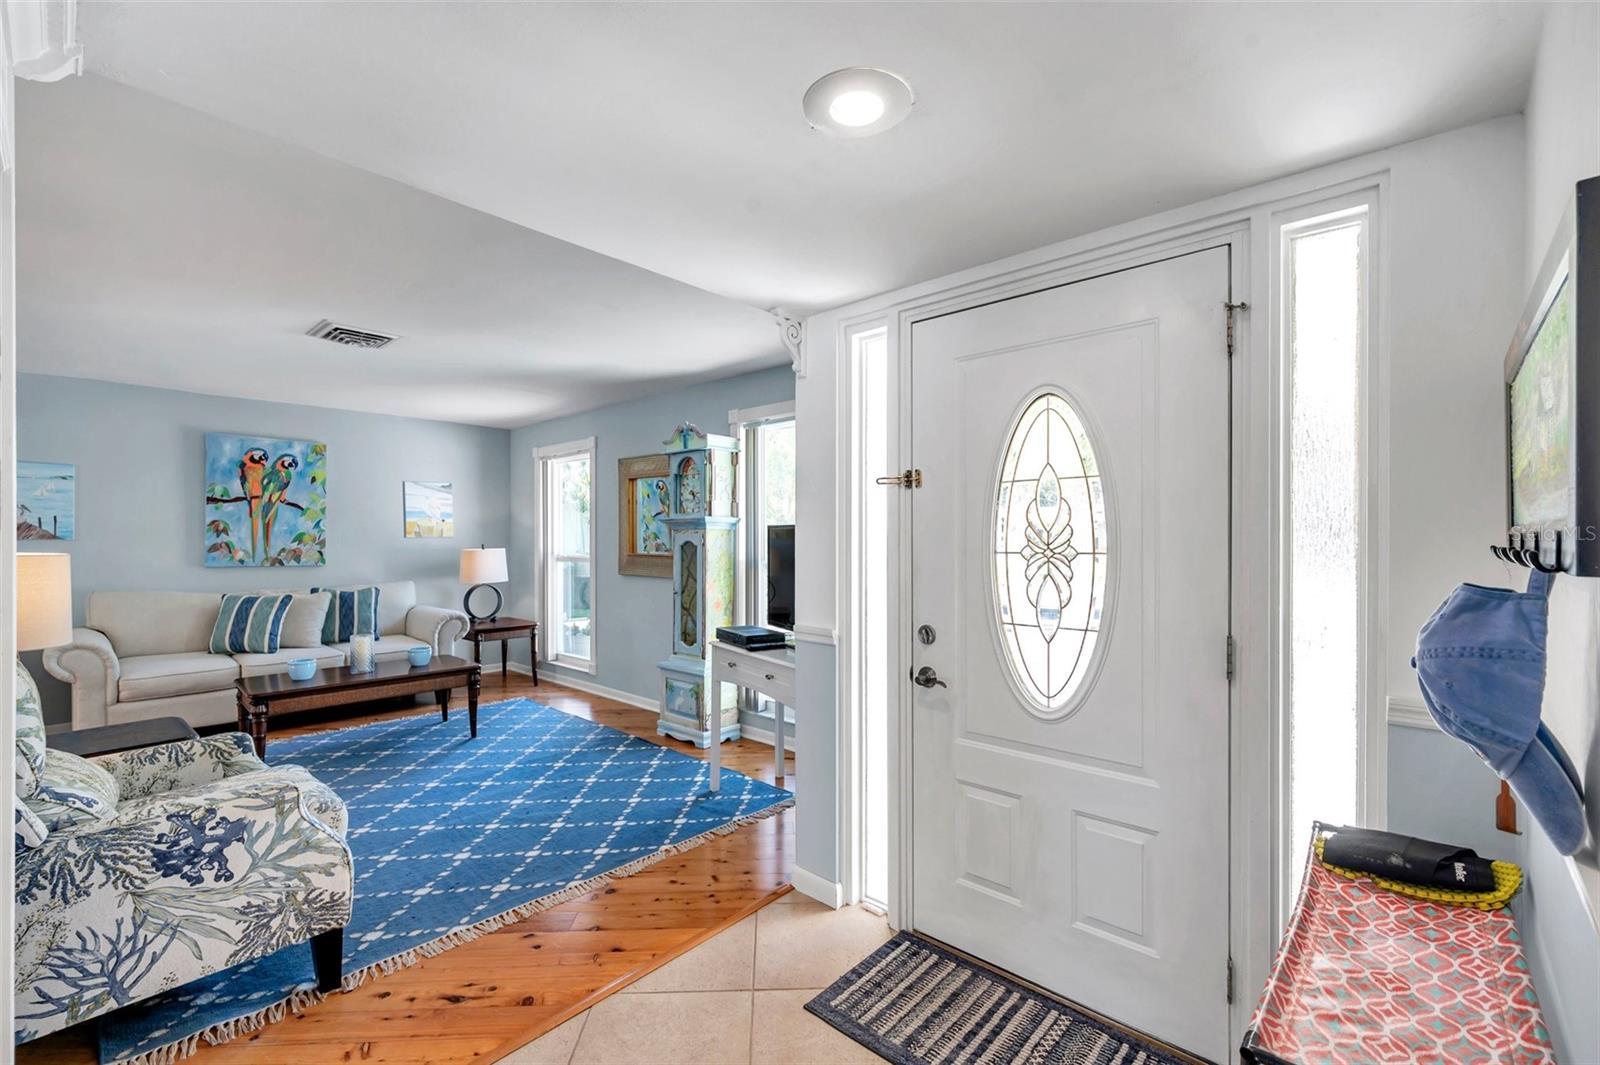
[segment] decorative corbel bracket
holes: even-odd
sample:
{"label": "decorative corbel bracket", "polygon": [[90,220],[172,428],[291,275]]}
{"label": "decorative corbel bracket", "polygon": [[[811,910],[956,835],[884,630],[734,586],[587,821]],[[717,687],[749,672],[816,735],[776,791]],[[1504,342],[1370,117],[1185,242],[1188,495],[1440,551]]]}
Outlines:
{"label": "decorative corbel bracket", "polygon": [[77,0],[4,0],[7,41],[12,59],[12,71],[16,77],[34,81],[51,82],[83,72],[83,50],[78,40],[76,22]]}
{"label": "decorative corbel bracket", "polygon": [[778,309],[770,311],[779,330],[782,341],[790,356],[792,369],[797,377],[804,377],[806,373],[803,330],[803,321],[789,316]]}
{"label": "decorative corbel bracket", "polygon": [[0,172],[11,170],[14,159],[14,138],[12,94],[13,77],[49,82],[83,72],[83,53],[76,35],[76,0],[0,0]]}

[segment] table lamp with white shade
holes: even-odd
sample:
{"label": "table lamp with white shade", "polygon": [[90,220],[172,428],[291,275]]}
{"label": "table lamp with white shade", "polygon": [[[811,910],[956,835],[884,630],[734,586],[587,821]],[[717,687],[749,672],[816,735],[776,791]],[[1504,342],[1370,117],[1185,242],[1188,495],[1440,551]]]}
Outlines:
{"label": "table lamp with white shade", "polygon": [[17,587],[17,651],[38,650],[70,643],[72,639],[72,612],[70,566],[71,556],[64,553],[21,552],[16,555]]}
{"label": "table lamp with white shade", "polygon": [[[71,556],[67,554],[22,552],[16,555],[16,647],[18,651],[40,650],[69,643],[72,639],[72,612],[70,566]],[[25,695],[24,686],[37,701],[37,687],[31,675],[19,658],[16,663],[18,690],[15,694],[19,700]]]}
{"label": "table lamp with white shade", "polygon": [[[463,598],[463,609],[473,621],[496,620],[503,605],[503,594],[492,585],[509,581],[505,548],[480,547],[476,549],[469,548],[461,550],[459,576],[460,583],[470,585]],[[473,593],[484,587],[489,587],[495,598],[492,610],[486,616],[475,613],[471,604]]]}

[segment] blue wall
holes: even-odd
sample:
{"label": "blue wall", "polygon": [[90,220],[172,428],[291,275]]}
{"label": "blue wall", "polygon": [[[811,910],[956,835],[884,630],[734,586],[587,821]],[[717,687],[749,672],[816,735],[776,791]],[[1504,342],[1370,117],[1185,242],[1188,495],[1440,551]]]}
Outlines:
{"label": "blue wall", "polygon": [[[690,420],[709,433],[728,433],[728,412],[794,399],[794,375],[787,366],[694,386],[514,430],[510,437],[511,525],[509,559],[511,581],[507,597],[508,610],[521,616],[534,616],[537,607],[535,585],[538,570],[534,542],[536,508],[534,451],[539,447],[595,437],[597,467],[594,474],[593,593],[597,671],[593,676],[548,666],[552,679],[572,678],[614,689],[655,704],[660,681],[656,663],[670,654],[671,587],[667,578],[618,574],[617,463],[621,458],[661,452],[663,440],[680,421]],[[526,642],[512,647],[512,662],[528,665]]]}
{"label": "blue wall", "polygon": [[[72,554],[76,621],[81,622],[87,593],[101,589],[152,589],[220,592],[408,578],[417,581],[419,602],[458,605],[457,565],[461,546],[507,541],[508,430],[229,398],[66,377],[20,374],[17,389],[18,458],[76,464],[76,540],[68,542],[24,541],[19,550],[62,550]],[[204,435],[210,431],[232,431],[319,440],[328,444],[328,549],[325,567],[208,569],[202,565]],[[403,535],[402,481],[446,480],[454,483],[456,538],[407,540]],[[24,658],[40,685],[48,723],[70,720],[69,689],[45,673],[34,653]]]}

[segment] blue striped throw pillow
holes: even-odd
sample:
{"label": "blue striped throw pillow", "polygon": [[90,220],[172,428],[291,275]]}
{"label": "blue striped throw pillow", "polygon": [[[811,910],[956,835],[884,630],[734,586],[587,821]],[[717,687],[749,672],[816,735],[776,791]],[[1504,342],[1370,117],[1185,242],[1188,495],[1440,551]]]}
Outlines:
{"label": "blue striped throw pillow", "polygon": [[224,594],[210,642],[210,651],[215,654],[276,653],[279,649],[282,623],[293,598],[292,594],[262,595]]}
{"label": "blue striped throw pillow", "polygon": [[372,635],[375,640],[379,639],[377,618],[379,595],[379,588],[373,585],[349,590],[312,588],[311,593],[326,592],[330,595],[330,603],[323,629],[323,644],[347,643],[354,635],[363,633]]}

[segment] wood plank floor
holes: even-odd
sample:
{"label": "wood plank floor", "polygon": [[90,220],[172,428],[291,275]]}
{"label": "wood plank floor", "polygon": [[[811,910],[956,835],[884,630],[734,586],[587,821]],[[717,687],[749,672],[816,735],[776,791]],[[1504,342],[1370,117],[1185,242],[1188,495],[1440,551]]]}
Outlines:
{"label": "wood plank floor", "polygon": [[[204,1045],[190,1061],[197,1063],[456,1063],[493,1061],[589,1007],[789,891],[793,863],[794,817],[791,809],[677,855],[608,886],[325,1001],[303,1013],[221,1046]],[[484,668],[483,702],[523,695],[567,712],[702,757],[693,746],[655,736],[656,715],[621,703],[517,675],[502,682],[495,670]],[[91,1065],[96,1059],[92,1022],[17,1048],[18,1065]],[[767,782],[773,781],[772,747],[743,740],[723,746],[723,765]],[[419,707],[363,716],[292,719],[271,738],[434,710]],[[784,786],[797,791],[792,756]]]}

